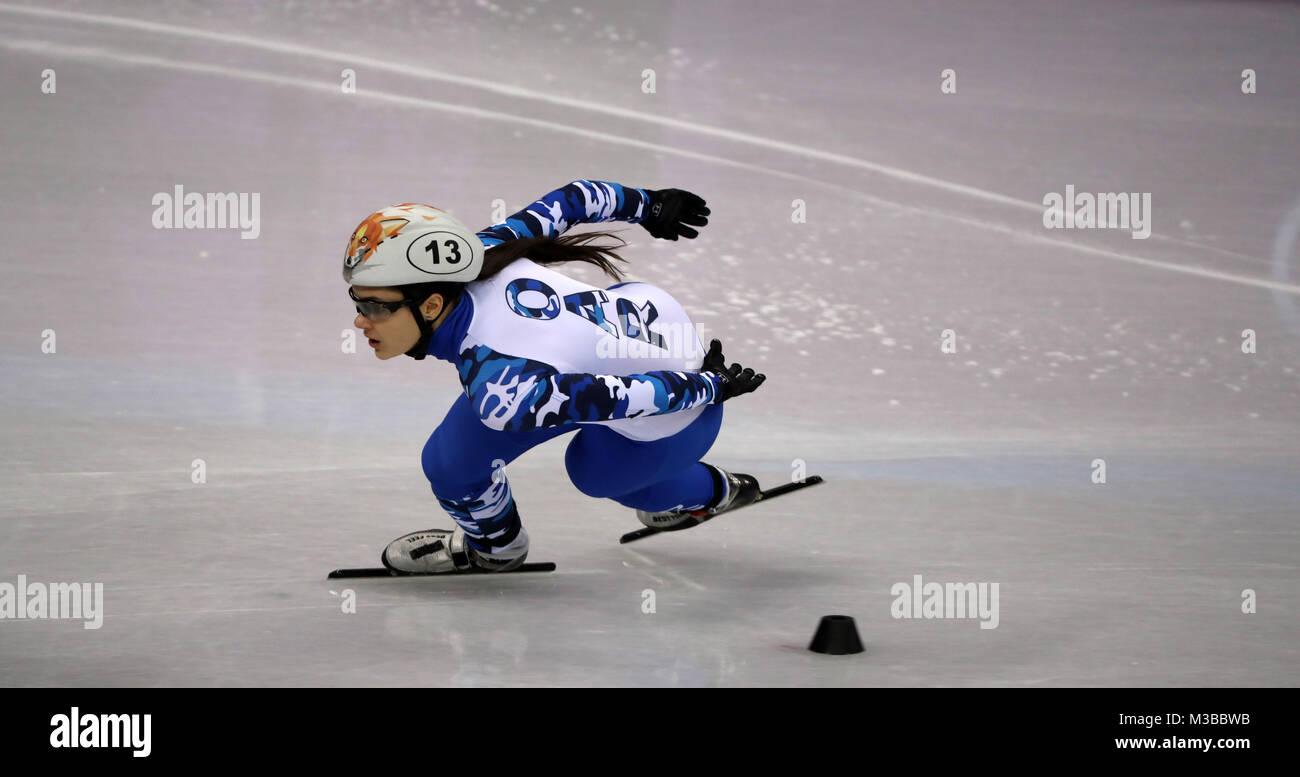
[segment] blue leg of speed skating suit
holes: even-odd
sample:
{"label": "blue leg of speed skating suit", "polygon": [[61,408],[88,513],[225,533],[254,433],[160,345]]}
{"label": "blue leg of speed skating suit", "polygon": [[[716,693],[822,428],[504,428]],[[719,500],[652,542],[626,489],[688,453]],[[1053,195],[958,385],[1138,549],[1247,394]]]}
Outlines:
{"label": "blue leg of speed skating suit", "polygon": [[575,487],[588,496],[613,499],[626,506],[649,511],[702,508],[716,496],[713,472],[698,461],[712,445],[718,433],[723,415],[721,404],[708,406],[690,425],[675,435],[649,442],[631,440],[601,425],[569,425],[518,432],[495,431],[485,426],[471,407],[469,398],[462,393],[424,447],[422,464],[438,502],[465,531],[468,544],[486,554],[509,545],[518,535],[521,524],[503,467],[527,450],[557,436],[577,431],[566,452],[566,468]]}
{"label": "blue leg of speed skating suit", "polygon": [[427,442],[422,457],[424,471],[440,504],[465,531],[467,543],[480,552],[490,553],[508,545],[517,538],[521,524],[503,467],[531,448],[556,436],[576,430],[573,426],[537,429],[524,432],[499,431],[488,428],[473,410],[468,396],[461,394]]}
{"label": "blue leg of speed skating suit", "polygon": [[715,476],[709,468],[698,462],[711,447],[719,431],[723,414],[722,405],[709,405],[691,424],[676,434],[654,441],[634,441],[602,426],[587,425],[570,443],[566,452],[566,466],[571,480],[578,489],[589,496],[612,499],[626,506],[651,512],[678,509],[700,509],[715,497]]}

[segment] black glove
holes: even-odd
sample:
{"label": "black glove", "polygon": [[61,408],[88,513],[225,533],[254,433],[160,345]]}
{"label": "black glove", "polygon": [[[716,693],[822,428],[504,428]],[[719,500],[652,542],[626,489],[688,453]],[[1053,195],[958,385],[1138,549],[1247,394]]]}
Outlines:
{"label": "black glove", "polygon": [[675,241],[681,236],[690,239],[697,237],[698,231],[686,225],[701,226],[707,225],[710,212],[703,199],[688,191],[675,189],[644,190],[649,197],[648,214],[640,223],[653,237]]}
{"label": "black glove", "polygon": [[765,374],[756,374],[752,368],[744,368],[734,362],[728,369],[722,353],[722,346],[719,340],[713,339],[700,371],[713,373],[721,378],[719,394],[714,403],[720,403],[736,396],[754,391],[766,380]]}

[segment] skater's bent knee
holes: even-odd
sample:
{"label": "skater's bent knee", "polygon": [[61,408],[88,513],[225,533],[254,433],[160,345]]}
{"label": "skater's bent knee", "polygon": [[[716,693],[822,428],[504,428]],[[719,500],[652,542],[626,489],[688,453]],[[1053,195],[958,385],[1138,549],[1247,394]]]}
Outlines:
{"label": "skater's bent knee", "polygon": [[569,467],[568,472],[572,484],[584,495],[595,498],[611,498],[621,493],[611,488],[610,479],[591,469]]}
{"label": "skater's bent knee", "polygon": [[566,452],[566,470],[573,485],[583,494],[595,498],[611,498],[620,494],[623,490],[611,475],[607,466],[602,467],[591,457],[578,454],[572,443]]}
{"label": "skater's bent knee", "polygon": [[435,493],[439,495],[456,491],[470,478],[469,473],[463,472],[465,459],[455,455],[449,447],[442,443],[441,435],[434,433],[426,444],[422,453],[422,468]]}

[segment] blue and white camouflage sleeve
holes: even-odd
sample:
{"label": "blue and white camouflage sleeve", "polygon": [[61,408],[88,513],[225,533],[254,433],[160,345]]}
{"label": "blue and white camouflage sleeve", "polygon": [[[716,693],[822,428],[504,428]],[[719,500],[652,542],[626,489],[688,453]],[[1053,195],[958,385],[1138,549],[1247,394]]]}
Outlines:
{"label": "blue and white camouflage sleeve", "polygon": [[461,351],[458,367],[461,383],[474,409],[487,427],[500,431],[520,431],[578,423],[631,418],[683,411],[714,403],[720,388],[718,378],[708,373],[657,371],[623,376],[560,372],[547,363],[499,353],[486,346],[479,345]]}
{"label": "blue and white camouflage sleeve", "polygon": [[537,237],[557,237],[577,223],[591,223],[611,221],[641,222],[648,214],[649,195],[643,190],[610,182],[583,180],[579,179],[545,195],[524,209],[510,216],[503,222],[483,229],[476,234],[487,248],[515,239]]}

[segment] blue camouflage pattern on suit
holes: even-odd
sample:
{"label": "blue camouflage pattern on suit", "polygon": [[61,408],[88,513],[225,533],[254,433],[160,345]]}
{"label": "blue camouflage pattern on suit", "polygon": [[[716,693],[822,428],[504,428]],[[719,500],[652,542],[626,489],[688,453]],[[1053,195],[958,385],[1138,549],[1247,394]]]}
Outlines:
{"label": "blue camouflage pattern on suit", "polygon": [[487,248],[515,239],[537,237],[557,237],[576,224],[612,221],[640,222],[648,215],[649,197],[645,190],[609,182],[578,179],[545,195],[524,209],[506,218],[504,222],[486,228],[476,234]]}
{"label": "blue camouflage pattern on suit", "polygon": [[490,483],[482,493],[457,499],[435,496],[440,504],[451,516],[456,523],[463,528],[475,547],[481,549],[491,546],[502,547],[513,541],[517,535],[517,526],[501,526],[501,518],[509,515],[517,509],[503,469],[497,470],[492,475]]}
{"label": "blue camouflage pattern on suit", "polygon": [[[521,278],[506,289],[507,301],[514,313],[527,318],[548,319],[554,318],[560,311],[558,298],[549,297],[549,286],[537,280],[529,278]],[[546,308],[531,308],[517,303],[517,297],[525,291],[536,291],[544,296],[548,296],[548,303]]]}
{"label": "blue camouflage pattern on suit", "polygon": [[492,429],[515,432],[585,422],[594,422],[684,411],[712,403],[718,394],[718,379],[711,374],[674,371],[658,371],[622,376],[579,373],[561,373],[545,362],[502,354],[482,344],[462,350],[457,366],[463,388],[483,423]]}

